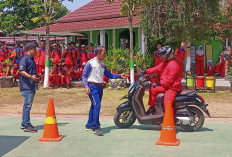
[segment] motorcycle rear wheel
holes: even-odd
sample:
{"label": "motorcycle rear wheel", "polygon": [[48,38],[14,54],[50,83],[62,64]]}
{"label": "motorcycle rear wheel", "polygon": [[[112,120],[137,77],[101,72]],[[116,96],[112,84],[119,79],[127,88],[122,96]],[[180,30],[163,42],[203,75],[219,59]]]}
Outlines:
{"label": "motorcycle rear wheel", "polygon": [[204,115],[203,112],[199,109],[195,107],[191,107],[187,110],[189,110],[190,115],[193,120],[190,125],[185,125],[181,126],[183,129],[189,132],[197,131],[203,126],[205,118],[204,119]]}
{"label": "motorcycle rear wheel", "polygon": [[122,128],[128,128],[133,125],[136,119],[136,118],[133,111],[129,110],[131,111],[124,111],[121,110],[117,111],[114,117],[114,122],[117,127]]}

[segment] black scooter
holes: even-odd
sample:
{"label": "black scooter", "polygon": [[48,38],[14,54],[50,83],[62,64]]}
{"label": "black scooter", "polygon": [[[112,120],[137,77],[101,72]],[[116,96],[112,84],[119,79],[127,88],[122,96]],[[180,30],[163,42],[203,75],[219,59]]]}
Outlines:
{"label": "black scooter", "polygon": [[[140,124],[144,124],[161,125],[163,120],[164,112],[164,93],[158,94],[156,98],[156,110],[154,114],[146,113],[143,102],[143,98],[146,89],[151,87],[150,81],[141,75],[138,81],[131,85],[129,89],[128,95],[125,96],[120,100],[125,99],[129,99],[117,107],[117,111],[115,115],[114,120],[115,124],[120,128],[128,128],[133,125],[136,120],[137,119]],[[175,125],[181,127],[187,131],[197,131],[203,126],[204,122],[204,116],[203,112],[205,112],[210,118],[210,114],[206,108],[208,105],[204,103],[204,99],[201,96],[197,95],[197,91],[186,90],[178,94],[173,105],[175,117],[174,116],[175,121]]]}

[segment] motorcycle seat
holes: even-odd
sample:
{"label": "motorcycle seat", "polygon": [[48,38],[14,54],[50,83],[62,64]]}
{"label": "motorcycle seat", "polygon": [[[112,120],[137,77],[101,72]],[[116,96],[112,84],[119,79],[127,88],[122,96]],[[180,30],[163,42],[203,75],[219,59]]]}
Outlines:
{"label": "motorcycle seat", "polygon": [[[177,96],[184,96],[188,95],[192,93],[196,93],[196,90],[185,90],[177,94]],[[159,98],[164,97],[164,93],[159,93],[157,96],[157,98]]]}
{"label": "motorcycle seat", "polygon": [[178,94],[177,96],[184,96],[188,95],[192,93],[196,93],[196,90],[185,90],[179,93]]}

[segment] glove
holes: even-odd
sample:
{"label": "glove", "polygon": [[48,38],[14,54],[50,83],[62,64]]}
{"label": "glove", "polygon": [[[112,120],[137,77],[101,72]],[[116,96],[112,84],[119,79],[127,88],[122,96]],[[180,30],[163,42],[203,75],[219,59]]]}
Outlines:
{"label": "glove", "polygon": [[152,83],[151,87],[155,87],[160,85],[160,83],[158,82],[156,83]]}

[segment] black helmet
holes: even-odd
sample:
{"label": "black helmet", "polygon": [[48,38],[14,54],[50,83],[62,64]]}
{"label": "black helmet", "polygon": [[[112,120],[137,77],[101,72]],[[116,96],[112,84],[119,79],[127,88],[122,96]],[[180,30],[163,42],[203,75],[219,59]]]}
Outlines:
{"label": "black helmet", "polygon": [[165,55],[165,54],[169,55],[174,54],[174,50],[169,46],[165,46],[163,47],[158,50],[158,54],[161,55]]}

